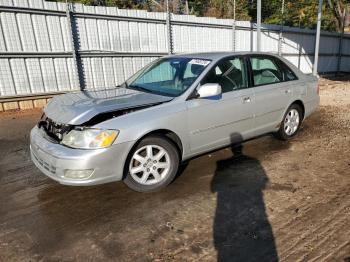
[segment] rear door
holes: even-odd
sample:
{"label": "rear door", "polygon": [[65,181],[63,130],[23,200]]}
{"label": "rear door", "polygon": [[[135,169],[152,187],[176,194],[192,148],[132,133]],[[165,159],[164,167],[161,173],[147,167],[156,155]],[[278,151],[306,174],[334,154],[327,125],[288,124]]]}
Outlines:
{"label": "rear door", "polygon": [[258,135],[273,131],[280,123],[282,119],[281,117],[289,104],[293,102],[293,86],[296,78],[295,74],[290,70],[289,75],[286,75],[285,69],[282,65],[283,62],[275,57],[266,55],[251,55],[249,58],[252,80],[254,86],[255,100],[255,118],[254,123],[255,135]]}
{"label": "rear door", "polygon": [[251,137],[253,125],[254,109],[254,93],[252,88],[248,86],[247,67],[245,59],[240,57],[233,57],[221,60],[207,75],[204,79],[201,84],[210,83],[217,83],[221,85],[222,89],[222,96],[216,99],[204,98],[198,98],[187,101],[188,115],[189,138],[191,150],[193,154],[200,153],[233,143]]}

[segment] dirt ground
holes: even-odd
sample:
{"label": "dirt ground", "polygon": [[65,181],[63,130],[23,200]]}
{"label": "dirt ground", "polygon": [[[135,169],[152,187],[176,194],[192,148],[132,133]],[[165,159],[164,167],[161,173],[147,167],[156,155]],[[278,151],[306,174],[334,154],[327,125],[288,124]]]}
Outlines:
{"label": "dirt ground", "polygon": [[30,161],[28,147],[28,134],[40,117],[40,111],[32,111],[0,114],[0,261],[217,261],[350,261],[350,84],[344,77],[338,81],[321,79],[321,105],[318,111],[305,121],[299,134],[291,142],[282,142],[268,136],[244,143],[241,155],[238,148],[221,150],[193,160],[183,167],[184,171],[168,188],[159,192],[146,194],[133,192],[121,183],[114,183],[91,187],[70,187],[60,185],[41,174]]}

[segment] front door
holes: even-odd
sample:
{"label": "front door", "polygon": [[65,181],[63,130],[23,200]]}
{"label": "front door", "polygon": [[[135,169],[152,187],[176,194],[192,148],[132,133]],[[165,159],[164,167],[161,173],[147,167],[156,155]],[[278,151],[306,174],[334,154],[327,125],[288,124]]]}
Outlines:
{"label": "front door", "polygon": [[244,59],[237,57],[235,58],[228,58],[221,61],[210,71],[204,79],[201,84],[210,83],[217,83],[221,85],[222,89],[222,96],[218,98],[198,98],[187,101],[188,116],[189,138],[192,155],[211,150],[237,142],[252,136],[254,109],[254,96],[253,89],[248,87],[247,68]]}

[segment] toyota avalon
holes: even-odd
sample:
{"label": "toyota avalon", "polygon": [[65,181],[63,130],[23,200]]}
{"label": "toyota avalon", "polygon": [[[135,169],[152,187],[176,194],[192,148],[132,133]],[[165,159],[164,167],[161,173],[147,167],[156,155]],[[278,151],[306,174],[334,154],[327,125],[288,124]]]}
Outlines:
{"label": "toyota avalon", "polygon": [[296,135],[303,120],[316,110],[319,103],[318,83],[316,77],[304,74],[284,58],[272,54],[248,52],[235,53],[229,52],[172,55],[158,59],[143,68],[120,86],[113,88],[93,91],[87,90],[68,93],[52,98],[44,109],[44,113],[38,124],[31,130],[30,145],[32,161],[46,175],[64,185],[93,185],[122,180],[133,190],[144,192],[157,190],[166,186],[175,178],[180,163],[195,156],[265,134],[272,133],[279,139],[286,140]]}

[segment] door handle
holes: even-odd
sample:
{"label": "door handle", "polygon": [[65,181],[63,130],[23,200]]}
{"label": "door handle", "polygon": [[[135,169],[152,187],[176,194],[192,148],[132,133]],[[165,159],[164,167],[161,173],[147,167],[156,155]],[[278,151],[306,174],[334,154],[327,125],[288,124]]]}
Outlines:
{"label": "door handle", "polygon": [[243,100],[244,103],[248,103],[251,102],[251,98],[249,97],[244,97]]}
{"label": "door handle", "polygon": [[285,90],[285,92],[286,94],[290,94],[292,92],[290,91],[292,90],[289,89]]}

